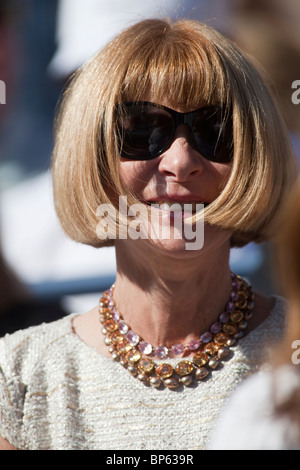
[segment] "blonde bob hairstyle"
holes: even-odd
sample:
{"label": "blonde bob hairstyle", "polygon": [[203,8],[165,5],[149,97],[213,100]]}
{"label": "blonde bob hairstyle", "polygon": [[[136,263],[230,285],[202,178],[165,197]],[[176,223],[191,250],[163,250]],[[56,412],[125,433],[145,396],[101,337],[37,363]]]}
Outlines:
{"label": "blonde bob hairstyle", "polygon": [[115,105],[123,102],[142,100],[144,96],[151,96],[153,101],[167,100],[170,107],[195,109],[206,104],[220,104],[232,116],[234,155],[229,179],[222,189],[218,198],[205,209],[205,222],[233,231],[232,246],[241,246],[251,241],[260,242],[272,236],[286,194],[295,176],[294,160],[285,128],[270,93],[256,69],[235,44],[213,29],[199,22],[187,20],[172,22],[168,20],[152,19],[139,22],[122,32],[101,51],[75,73],[65,90],[57,117],[53,167],[54,195],[57,213],[63,228],[68,235],[77,241],[97,247],[114,244],[112,239],[99,239],[96,232],[97,222],[97,207],[101,204],[112,204],[117,207],[117,195],[127,195],[129,202],[137,202],[123,186],[119,176],[119,156],[115,126]]}

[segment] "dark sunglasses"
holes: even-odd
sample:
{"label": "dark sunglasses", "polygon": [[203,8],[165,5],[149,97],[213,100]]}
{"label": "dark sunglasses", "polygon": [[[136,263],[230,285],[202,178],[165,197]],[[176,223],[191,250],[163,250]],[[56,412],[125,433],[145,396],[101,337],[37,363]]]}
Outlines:
{"label": "dark sunglasses", "polygon": [[205,107],[186,113],[181,113],[162,105],[144,101],[124,103],[116,107],[116,122],[119,139],[119,150],[122,157],[135,160],[149,160],[158,157],[170,146],[174,138],[174,134],[177,127],[182,124],[187,125],[190,131],[190,144],[207,159],[214,162],[225,163],[231,162],[233,157],[233,135],[231,117],[225,121],[221,108],[214,106]]}

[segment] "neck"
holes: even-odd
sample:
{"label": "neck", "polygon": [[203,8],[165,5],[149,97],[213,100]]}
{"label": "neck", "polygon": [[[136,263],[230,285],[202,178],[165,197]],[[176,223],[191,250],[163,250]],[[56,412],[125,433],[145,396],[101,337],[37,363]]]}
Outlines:
{"label": "neck", "polygon": [[229,263],[229,244],[227,248],[221,247],[208,255],[191,255],[189,259],[185,259],[157,256],[146,256],[143,260],[143,249],[138,256],[132,257],[127,246],[124,252],[120,246],[116,246],[117,260],[117,276],[114,293],[114,300],[124,319],[131,329],[155,346],[164,345],[169,347],[177,343],[184,343],[194,339],[207,330],[223,310],[225,305],[229,298],[231,289],[231,281]]}

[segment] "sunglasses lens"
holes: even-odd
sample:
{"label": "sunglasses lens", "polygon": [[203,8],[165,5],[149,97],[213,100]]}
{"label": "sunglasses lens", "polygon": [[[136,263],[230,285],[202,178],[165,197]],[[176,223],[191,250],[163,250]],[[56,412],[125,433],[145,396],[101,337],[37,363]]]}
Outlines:
{"label": "sunglasses lens", "polygon": [[[129,103],[122,106],[122,111],[118,113],[117,125],[119,140],[120,153],[122,157],[137,160],[149,160],[157,157],[167,149],[172,140],[175,128],[178,123],[173,115],[175,112],[151,103]],[[188,117],[186,123],[191,127],[195,148],[206,158],[211,161],[222,163],[227,163],[232,161],[233,151],[232,153],[233,141],[232,126],[229,120],[224,122],[221,109],[214,107],[207,107],[191,113],[184,115],[193,117]]]}
{"label": "sunglasses lens", "polygon": [[214,108],[203,108],[194,116],[192,128],[193,134],[197,147],[202,155],[211,161],[222,163],[227,163],[232,161],[232,132],[228,121],[224,122],[223,121],[221,110]]}
{"label": "sunglasses lens", "polygon": [[172,134],[173,122],[172,116],[165,110],[158,107],[140,104],[127,107],[118,119],[118,126],[121,143],[121,156],[132,159],[145,160],[157,157],[166,147]]}

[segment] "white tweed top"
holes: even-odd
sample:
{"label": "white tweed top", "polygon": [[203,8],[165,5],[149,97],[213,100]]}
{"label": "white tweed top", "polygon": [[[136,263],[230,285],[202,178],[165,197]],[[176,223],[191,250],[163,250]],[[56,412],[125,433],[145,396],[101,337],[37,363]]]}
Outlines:
{"label": "white tweed top", "polygon": [[269,317],[257,328],[240,340],[234,348],[234,356],[223,364],[222,369],[213,371],[210,379],[178,391],[166,389],[161,390],[148,387],[132,376],[118,363],[101,355],[87,345],[73,332],[72,325],[73,314],[51,323],[29,328],[4,337],[0,341],[0,434],[18,449],[89,450],[188,450],[205,449],[216,417],[223,408],[229,395],[243,379],[257,370],[264,344],[281,336],[284,325],[285,300],[277,296],[275,306]]}
{"label": "white tweed top", "polygon": [[288,413],[278,412],[276,406],[283,404],[294,396],[300,389],[300,373],[298,365],[287,364],[276,369],[261,372],[250,377],[238,386],[230,398],[228,404],[222,412],[219,417],[209,445],[209,450],[300,450],[299,424],[296,419],[292,419]]}

